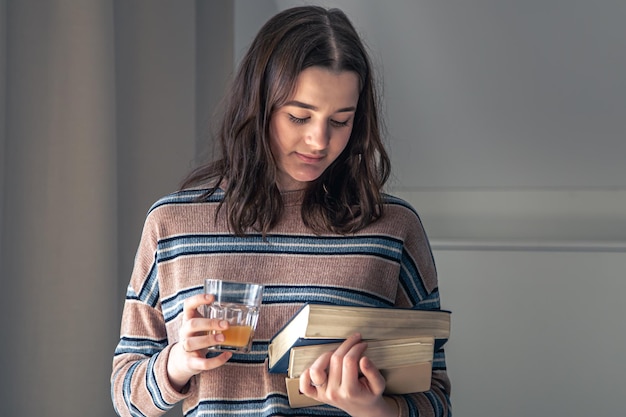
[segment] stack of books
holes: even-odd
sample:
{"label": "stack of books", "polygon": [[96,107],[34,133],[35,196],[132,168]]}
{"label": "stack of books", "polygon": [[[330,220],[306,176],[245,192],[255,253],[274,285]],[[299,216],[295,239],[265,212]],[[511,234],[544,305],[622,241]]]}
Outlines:
{"label": "stack of books", "polygon": [[286,374],[286,383],[290,406],[296,408],[321,404],[299,392],[299,376],[323,353],[335,349],[348,337],[358,332],[368,344],[365,354],[382,373],[386,380],[386,394],[400,394],[425,391],[430,390],[433,355],[448,339],[450,334],[451,312],[444,310],[419,310],[395,308],[340,306],[308,303],[304,305],[270,341],[268,353],[268,372]]}

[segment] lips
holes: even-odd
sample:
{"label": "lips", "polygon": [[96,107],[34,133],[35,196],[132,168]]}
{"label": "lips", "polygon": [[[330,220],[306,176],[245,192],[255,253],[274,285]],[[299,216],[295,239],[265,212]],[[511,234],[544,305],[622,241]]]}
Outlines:
{"label": "lips", "polygon": [[303,162],[313,164],[318,163],[324,159],[326,157],[323,155],[310,155],[298,153],[296,153],[297,157]]}

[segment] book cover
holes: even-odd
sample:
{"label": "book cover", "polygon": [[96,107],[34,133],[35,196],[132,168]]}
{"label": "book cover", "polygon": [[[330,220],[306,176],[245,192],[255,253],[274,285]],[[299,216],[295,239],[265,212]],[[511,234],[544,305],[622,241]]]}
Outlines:
{"label": "book cover", "polygon": [[385,339],[422,336],[432,336],[435,340],[434,351],[438,350],[449,338],[450,330],[450,312],[445,310],[423,310],[396,308],[341,306],[322,304],[312,304],[308,303],[301,308],[270,341],[268,352],[268,367],[270,373],[287,373],[291,348],[299,346],[324,343],[334,343],[342,340],[357,332],[361,333],[363,339]]}

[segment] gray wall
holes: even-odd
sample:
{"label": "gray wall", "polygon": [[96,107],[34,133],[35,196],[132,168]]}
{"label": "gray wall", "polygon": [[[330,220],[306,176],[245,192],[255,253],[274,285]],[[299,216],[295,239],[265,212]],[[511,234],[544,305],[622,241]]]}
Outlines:
{"label": "gray wall", "polygon": [[[146,211],[157,198],[176,189],[198,156],[211,152],[207,142],[212,113],[233,66],[233,2],[87,0],[83,1],[49,0],[45,2],[1,0],[0,5],[0,239],[0,325],[3,343],[0,347],[0,415],[5,416],[113,416],[109,382],[113,352],[118,339],[121,308]],[[169,415],[181,415],[179,407]]]}
{"label": "gray wall", "polygon": [[111,405],[106,403],[112,341],[116,333],[117,268],[115,97],[113,45],[113,8],[111,3],[93,1],[75,9],[67,2],[30,3],[7,1],[5,5],[6,26],[2,26],[2,42],[6,42],[5,112],[6,128],[3,132],[2,232],[0,322],[2,330],[1,362],[3,371],[0,398],[3,415],[77,415],[89,409],[95,415],[111,415]]}
{"label": "gray wall", "polygon": [[[0,36],[0,220],[2,217],[4,202],[4,195],[3,190],[5,157],[6,153],[5,149],[6,137],[6,71],[7,67],[6,58],[6,36]],[[7,23],[6,14],[6,0],[0,0],[0,29],[1,33],[6,33],[6,27]],[[2,221],[0,221],[0,238],[2,235]],[[0,239],[0,255],[2,252],[2,239]],[[1,263],[1,255],[0,260]]]}

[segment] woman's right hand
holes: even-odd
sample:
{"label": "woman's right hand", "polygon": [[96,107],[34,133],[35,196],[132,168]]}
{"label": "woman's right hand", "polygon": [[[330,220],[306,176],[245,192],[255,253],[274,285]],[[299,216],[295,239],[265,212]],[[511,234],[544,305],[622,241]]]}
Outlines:
{"label": "woman's right hand", "polygon": [[206,358],[208,347],[220,344],[224,339],[223,334],[213,332],[228,329],[228,323],[223,320],[205,318],[197,311],[200,307],[213,302],[213,295],[200,294],[188,298],[184,301],[182,323],[179,333],[179,340],[171,349],[167,365],[168,376],[173,387],[181,392],[191,377],[203,371],[214,369],[223,365],[232,357],[232,353],[224,352],[214,357]]}

